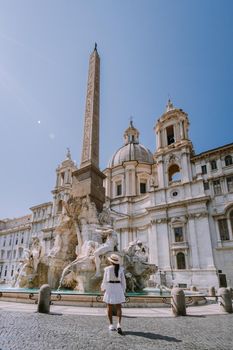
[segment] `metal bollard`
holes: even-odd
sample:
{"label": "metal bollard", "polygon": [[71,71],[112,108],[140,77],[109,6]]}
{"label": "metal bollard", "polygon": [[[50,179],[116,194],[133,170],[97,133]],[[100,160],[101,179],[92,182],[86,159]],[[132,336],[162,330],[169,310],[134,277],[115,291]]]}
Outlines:
{"label": "metal bollard", "polygon": [[216,292],[215,287],[210,287],[209,290],[209,296],[214,297],[216,296]]}
{"label": "metal bollard", "polygon": [[185,295],[183,290],[179,288],[173,288],[171,291],[171,301],[172,311],[175,316],[186,316],[186,308]]}
{"label": "metal bollard", "polygon": [[220,288],[218,291],[218,295],[220,299],[219,298],[220,304],[220,309],[228,313],[232,313],[232,300],[230,291],[226,288]]}
{"label": "metal bollard", "polygon": [[50,305],[51,293],[51,289],[49,285],[47,284],[45,284],[41,286],[39,293],[38,306],[37,311],[40,313],[47,313],[47,315],[50,311]]}

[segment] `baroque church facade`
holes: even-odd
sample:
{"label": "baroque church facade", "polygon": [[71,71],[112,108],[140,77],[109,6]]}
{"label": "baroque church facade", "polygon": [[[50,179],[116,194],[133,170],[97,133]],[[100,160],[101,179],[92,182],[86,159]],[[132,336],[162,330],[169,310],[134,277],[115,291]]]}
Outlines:
{"label": "baroque church facade", "polygon": [[[106,168],[101,172],[98,168],[98,152],[99,142],[98,137],[99,117],[99,56],[95,47],[90,60],[82,161],[79,169],[74,163],[68,149],[66,159],[56,168],[56,183],[52,192],[53,201],[30,207],[31,214],[17,219],[0,219],[0,280],[7,283],[11,281],[22,260],[24,250],[30,247],[32,237],[37,235],[43,242],[43,249],[48,252],[53,246],[55,238],[54,233],[64,209],[63,202],[68,200],[74,193],[81,197],[88,194],[94,201],[98,210],[101,206],[100,198],[104,198],[103,185],[105,189],[105,206],[111,214],[118,237],[119,250],[126,248],[131,241],[140,240],[148,247],[149,262],[158,265],[158,272],[151,277],[151,282],[170,287],[175,285],[186,288],[194,285],[200,288],[226,286],[233,286],[233,143],[196,155],[189,137],[189,116],[181,109],[175,108],[169,99],[165,112],[157,121],[154,129],[156,136],[156,148],[153,153],[140,143],[138,130],[131,121],[123,136],[124,144],[112,156]],[[89,143],[97,146],[92,149],[86,144],[90,137],[87,126],[91,122],[93,131],[93,140]],[[94,181],[94,188],[87,178],[90,174]],[[93,114],[92,121],[89,117],[91,109]],[[92,85],[93,91],[89,90]]]}

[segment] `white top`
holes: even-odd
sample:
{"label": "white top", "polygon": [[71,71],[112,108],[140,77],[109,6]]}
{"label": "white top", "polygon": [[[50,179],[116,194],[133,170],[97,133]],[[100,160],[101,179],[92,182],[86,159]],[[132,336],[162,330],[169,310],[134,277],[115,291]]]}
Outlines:
{"label": "white top", "polygon": [[115,276],[114,267],[113,265],[109,266],[104,269],[104,275],[103,280],[101,286],[101,290],[106,290],[108,285],[108,282],[111,281],[120,281],[123,291],[125,291],[126,287],[126,284],[124,272],[124,268],[120,266],[119,270],[118,277]]}

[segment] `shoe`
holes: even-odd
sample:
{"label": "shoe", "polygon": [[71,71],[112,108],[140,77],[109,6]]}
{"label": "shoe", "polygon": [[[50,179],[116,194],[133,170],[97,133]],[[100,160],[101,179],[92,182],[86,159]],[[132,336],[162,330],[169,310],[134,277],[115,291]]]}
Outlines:
{"label": "shoe", "polygon": [[113,324],[109,325],[109,331],[115,331],[116,330],[114,326],[112,325]]}
{"label": "shoe", "polygon": [[123,334],[122,329],[119,327],[117,327],[117,333],[121,335]]}

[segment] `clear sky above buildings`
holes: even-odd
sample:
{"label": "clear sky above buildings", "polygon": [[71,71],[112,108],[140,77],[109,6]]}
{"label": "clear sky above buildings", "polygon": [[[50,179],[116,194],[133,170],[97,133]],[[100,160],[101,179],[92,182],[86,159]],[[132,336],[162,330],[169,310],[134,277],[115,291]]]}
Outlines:
{"label": "clear sky above buildings", "polygon": [[101,88],[100,167],[104,170],[110,157],[123,143],[123,133],[129,123],[129,117],[133,116],[134,124],[140,131],[140,141],[153,152],[155,151],[155,137],[153,129],[156,121],[164,110],[169,95],[175,106],[181,108],[190,115],[190,137],[197,153],[233,142],[233,98],[232,94],[233,80],[233,1],[229,0],[65,0],[0,0],[0,158],[1,162],[0,181],[0,218],[14,217],[28,213],[31,206],[52,200],[51,191],[55,185],[55,168],[66,156],[66,147],[70,147],[73,159],[80,163],[88,65],[89,56],[96,41],[101,59]]}

